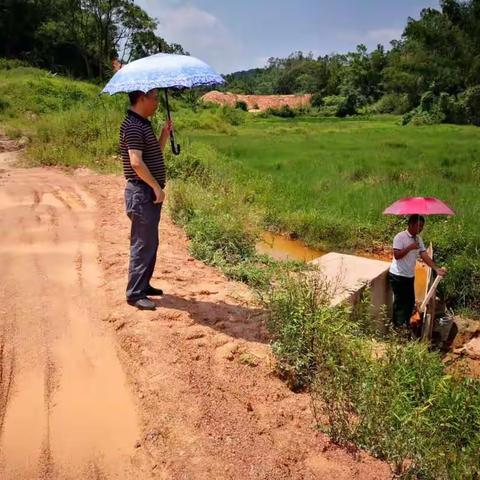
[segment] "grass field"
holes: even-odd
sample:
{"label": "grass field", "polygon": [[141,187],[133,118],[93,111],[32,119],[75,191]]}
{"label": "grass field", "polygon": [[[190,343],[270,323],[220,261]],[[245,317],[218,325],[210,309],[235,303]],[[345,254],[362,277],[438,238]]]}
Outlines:
{"label": "grass field", "polygon": [[422,127],[401,127],[397,117],[382,117],[364,119],[295,118],[286,120],[271,118],[250,120],[238,128],[235,136],[215,132],[191,131],[185,135],[192,140],[211,144],[222,154],[215,157],[216,167],[228,172],[231,181],[241,186],[250,202],[263,210],[263,221],[266,228],[287,232],[294,232],[312,246],[340,251],[376,248],[383,245],[390,245],[393,235],[403,228],[403,218],[382,216],[383,209],[398,198],[409,196],[436,196],[450,204],[458,214],[454,218],[432,217],[427,220],[423,238],[434,243],[438,259],[452,269],[452,284],[446,283],[448,296],[466,297],[466,303],[480,307],[480,288],[467,293],[462,291],[462,284],[480,283],[480,265],[477,258],[480,245],[480,196],[477,191],[480,180],[480,130],[476,127],[445,125]]}
{"label": "grass field", "polygon": [[459,227],[469,242],[480,241],[479,229],[476,223],[480,213],[480,197],[477,193],[480,179],[480,132],[479,128],[444,125],[432,127],[399,127],[397,118],[375,118],[368,120],[311,119],[295,120],[259,119],[238,129],[238,135],[231,136],[214,133],[189,133],[192,139],[210,143],[225,156],[221,158],[232,174],[232,180],[240,183],[255,194],[255,202],[265,207],[267,225],[297,233],[309,243],[317,247],[367,248],[374,242],[390,240],[392,219],[383,217],[381,212],[390,203],[403,196],[428,195],[437,196],[452,205],[457,212],[457,217],[448,221],[443,218],[427,223],[426,236],[443,244],[442,237],[450,231],[456,237]]}

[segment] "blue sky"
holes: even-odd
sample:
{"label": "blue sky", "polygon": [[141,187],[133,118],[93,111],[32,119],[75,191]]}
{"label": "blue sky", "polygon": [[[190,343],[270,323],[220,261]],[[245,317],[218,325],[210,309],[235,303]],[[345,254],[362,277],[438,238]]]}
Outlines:
{"label": "blue sky", "polygon": [[380,43],[388,47],[390,40],[400,37],[408,17],[418,18],[422,7],[438,7],[439,0],[234,0],[135,0],[138,4],[159,21],[158,34],[170,42],[180,43],[190,53],[208,62],[221,74],[265,65],[269,57],[284,57],[297,50],[322,55],[334,52],[343,53],[354,49],[357,44],[364,43],[371,49]]}

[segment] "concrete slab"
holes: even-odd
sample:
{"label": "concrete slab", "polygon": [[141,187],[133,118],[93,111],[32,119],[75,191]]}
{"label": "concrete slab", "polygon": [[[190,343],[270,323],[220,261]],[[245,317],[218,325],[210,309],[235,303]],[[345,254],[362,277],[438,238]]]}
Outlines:
{"label": "concrete slab", "polygon": [[336,305],[342,302],[348,301],[353,304],[358,301],[365,288],[369,287],[374,312],[380,314],[381,310],[386,308],[390,312],[392,300],[392,296],[388,281],[388,271],[390,266],[389,262],[350,255],[332,252],[309,262],[320,267],[321,274],[332,287],[332,305]]}

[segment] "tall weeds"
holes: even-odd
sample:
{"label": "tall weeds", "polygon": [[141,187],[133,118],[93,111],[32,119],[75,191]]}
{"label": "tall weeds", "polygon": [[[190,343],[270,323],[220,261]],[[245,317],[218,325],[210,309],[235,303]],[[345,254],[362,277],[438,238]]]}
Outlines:
{"label": "tall weeds", "polygon": [[285,373],[294,387],[311,386],[315,413],[320,428],[325,431],[339,444],[354,445],[368,450],[374,455],[391,463],[396,473],[402,478],[433,480],[474,479],[480,474],[480,381],[447,375],[439,356],[420,343],[404,343],[394,340],[384,342],[380,347],[363,328],[361,323],[353,322],[347,308],[329,308],[324,284],[318,280],[287,279],[271,293],[269,303],[271,315],[269,324],[274,338],[274,350],[278,357],[280,370]]}

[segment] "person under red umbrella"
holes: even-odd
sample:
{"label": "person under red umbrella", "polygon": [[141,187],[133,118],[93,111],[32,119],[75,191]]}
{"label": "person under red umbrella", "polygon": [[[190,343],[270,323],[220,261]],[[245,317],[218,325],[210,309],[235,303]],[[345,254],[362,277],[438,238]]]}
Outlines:
{"label": "person under red umbrella", "polygon": [[393,315],[394,326],[409,326],[410,320],[415,308],[415,291],[414,286],[416,262],[418,256],[441,277],[446,276],[446,270],[437,266],[426,250],[422,238],[418,235],[422,232],[425,222],[424,215],[455,215],[454,211],[442,201],[434,197],[409,197],[398,200],[384,210],[383,214],[400,215],[409,215],[407,230],[396,235],[393,242],[393,259],[389,272],[389,281],[394,294]]}
{"label": "person under red umbrella", "polygon": [[415,293],[414,286],[416,262],[418,256],[440,276],[446,276],[446,269],[438,267],[431,257],[427,254],[422,238],[418,235],[422,232],[425,222],[424,216],[414,214],[409,217],[407,229],[399,233],[394,237],[393,244],[393,260],[389,272],[389,281],[394,294],[393,313],[393,322],[396,327],[407,327],[415,308]]}

